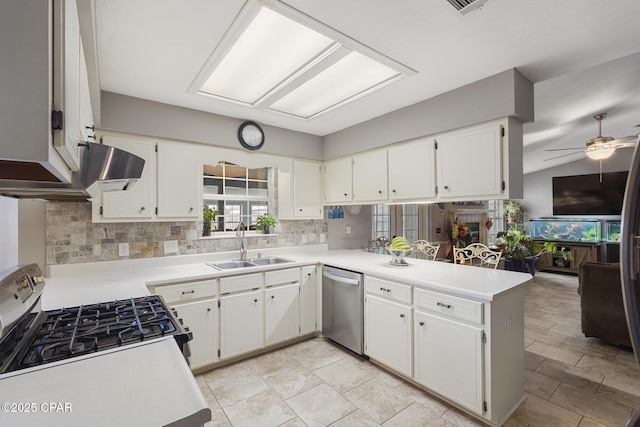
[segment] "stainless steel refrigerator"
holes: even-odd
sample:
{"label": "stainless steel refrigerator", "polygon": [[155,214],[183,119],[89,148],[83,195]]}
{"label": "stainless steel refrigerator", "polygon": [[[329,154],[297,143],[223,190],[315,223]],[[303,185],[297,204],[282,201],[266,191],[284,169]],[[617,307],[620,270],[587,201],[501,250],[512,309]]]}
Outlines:
{"label": "stainless steel refrigerator", "polygon": [[[634,153],[629,171],[623,204],[620,248],[621,276],[624,305],[632,344],[636,360],[640,365],[640,150],[637,144]],[[640,412],[636,410],[626,425],[635,427],[640,426]]]}

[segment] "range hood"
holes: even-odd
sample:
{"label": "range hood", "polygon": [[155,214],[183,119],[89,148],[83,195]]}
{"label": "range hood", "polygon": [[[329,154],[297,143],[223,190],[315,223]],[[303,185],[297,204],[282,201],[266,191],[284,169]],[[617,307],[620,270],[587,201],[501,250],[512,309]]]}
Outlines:
{"label": "range hood", "polygon": [[80,171],[73,173],[71,184],[59,182],[38,163],[15,160],[0,160],[0,195],[17,198],[33,198],[66,201],[86,200],[92,197],[92,191],[120,191],[127,190],[141,177],[145,160],[129,152],[104,144],[85,142]]}

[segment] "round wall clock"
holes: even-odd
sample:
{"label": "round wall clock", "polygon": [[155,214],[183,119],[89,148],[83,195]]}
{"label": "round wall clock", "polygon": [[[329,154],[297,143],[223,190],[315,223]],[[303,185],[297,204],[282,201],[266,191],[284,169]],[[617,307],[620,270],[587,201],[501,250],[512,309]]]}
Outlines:
{"label": "round wall clock", "polygon": [[261,127],[256,123],[252,121],[246,121],[239,126],[238,133],[238,138],[241,145],[245,148],[251,150],[258,150],[263,146],[265,139],[264,133]]}

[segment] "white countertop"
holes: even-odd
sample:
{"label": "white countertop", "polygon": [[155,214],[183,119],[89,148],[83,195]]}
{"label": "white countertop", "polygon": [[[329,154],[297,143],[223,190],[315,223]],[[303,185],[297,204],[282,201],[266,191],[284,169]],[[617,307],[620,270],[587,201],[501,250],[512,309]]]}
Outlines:
{"label": "white countertop", "polygon": [[0,390],[2,409],[0,413],[0,426],[46,426],[50,427],[121,426],[153,427],[164,426],[199,426],[211,419],[210,409],[172,336],[142,343],[128,350],[94,353],[91,357],[79,358],[35,370],[18,371],[0,379]]}
{"label": "white countertop", "polygon": [[[261,250],[263,256],[279,256],[291,259],[291,263],[223,270],[217,270],[204,263],[235,259],[238,251],[233,252],[133,260],[101,262],[52,267],[52,277],[47,277],[42,302],[43,309],[48,310],[79,305],[148,295],[147,285],[204,280],[219,277],[312,264],[326,264],[356,271],[390,280],[395,280],[464,297],[490,301],[511,289],[524,285],[533,278],[529,274],[408,258],[409,266],[394,266],[389,264],[390,256],[385,254],[374,254],[358,250],[326,250],[326,245],[318,245],[307,249],[298,247]],[[255,256],[258,251],[251,251],[249,257]]]}

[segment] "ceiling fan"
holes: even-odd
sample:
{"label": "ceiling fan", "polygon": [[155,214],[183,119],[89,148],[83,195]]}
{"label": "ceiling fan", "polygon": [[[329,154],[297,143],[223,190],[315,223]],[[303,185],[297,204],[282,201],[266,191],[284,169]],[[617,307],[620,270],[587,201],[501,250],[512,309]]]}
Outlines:
{"label": "ceiling fan", "polygon": [[593,117],[598,123],[598,136],[587,141],[586,143],[586,147],[580,148],[569,148],[549,149],[544,151],[560,151],[571,150],[574,152],[546,159],[545,161],[554,159],[575,154],[577,151],[582,150],[590,159],[601,160],[608,158],[619,148],[633,146],[637,143],[638,135],[633,135],[617,139],[609,136],[602,136],[601,127],[601,121],[606,117],[607,113],[600,113],[593,116]]}

